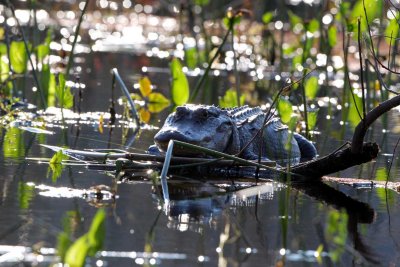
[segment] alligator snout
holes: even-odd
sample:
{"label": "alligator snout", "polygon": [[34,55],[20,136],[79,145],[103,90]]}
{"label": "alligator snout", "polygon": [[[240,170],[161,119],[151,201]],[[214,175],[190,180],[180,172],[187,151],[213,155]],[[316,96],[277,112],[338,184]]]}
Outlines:
{"label": "alligator snout", "polygon": [[198,144],[199,140],[195,139],[192,132],[188,131],[183,132],[175,130],[164,130],[166,131],[161,131],[157,133],[154,137],[154,140],[157,145],[161,150],[166,151],[169,141],[172,139],[189,143],[194,144]]}

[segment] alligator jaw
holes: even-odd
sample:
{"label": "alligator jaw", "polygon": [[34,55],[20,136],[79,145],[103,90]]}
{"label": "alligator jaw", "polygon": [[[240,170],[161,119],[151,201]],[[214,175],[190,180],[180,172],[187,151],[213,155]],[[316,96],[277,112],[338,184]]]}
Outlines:
{"label": "alligator jaw", "polygon": [[[154,140],[157,146],[160,150],[165,152],[167,150],[168,146],[170,140],[176,140],[196,145],[199,145],[200,141],[189,137],[189,136],[185,135],[179,131],[173,130],[168,130],[166,131],[161,131],[155,135]],[[194,151],[191,153],[192,152],[186,150],[182,150],[177,147],[175,147],[173,153],[173,154],[178,155],[198,155],[199,153]]]}

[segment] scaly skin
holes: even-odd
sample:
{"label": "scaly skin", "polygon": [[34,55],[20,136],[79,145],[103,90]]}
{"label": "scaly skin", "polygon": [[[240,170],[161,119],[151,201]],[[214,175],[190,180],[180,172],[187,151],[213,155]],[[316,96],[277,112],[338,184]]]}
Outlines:
{"label": "scaly skin", "polygon": [[[229,154],[237,154],[246,145],[262,126],[265,115],[259,107],[254,108],[250,108],[246,106],[230,109],[221,109],[215,106],[199,105],[187,105],[177,107],[176,111],[168,116],[163,126],[154,138],[155,143],[160,151],[166,151],[169,140],[173,139],[186,142]],[[264,160],[272,160],[280,162],[285,162],[298,163],[301,158],[312,158],[316,156],[316,151],[314,146],[307,140],[297,135],[290,135],[287,126],[283,125],[278,118],[274,117],[267,122],[267,126],[264,129],[262,138],[258,137],[244,150],[240,157],[247,159],[257,159],[259,152],[259,146],[261,139],[263,142],[263,149],[261,155]],[[199,155],[195,152],[181,151],[173,149],[176,155]],[[289,151],[284,147],[290,143],[291,150]],[[302,154],[301,150],[307,155]]]}

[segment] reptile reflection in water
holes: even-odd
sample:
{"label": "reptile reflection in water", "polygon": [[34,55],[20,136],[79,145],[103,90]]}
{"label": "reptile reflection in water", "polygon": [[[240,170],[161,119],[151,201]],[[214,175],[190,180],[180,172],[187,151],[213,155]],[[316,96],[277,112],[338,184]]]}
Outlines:
{"label": "reptile reflection in water", "polygon": [[[253,206],[261,204],[266,201],[271,200],[278,187],[283,186],[283,184],[276,182],[269,182],[254,186],[250,186],[249,183],[238,183],[234,185],[228,181],[217,181],[204,183],[197,181],[187,181],[177,180],[172,177],[169,183],[169,192],[171,200],[165,211],[169,217],[168,226],[181,231],[188,230],[200,232],[205,225],[215,226],[214,222],[223,212],[226,208],[241,206]],[[375,211],[366,203],[354,199],[322,182],[314,182],[312,183],[292,183],[291,187],[313,198],[339,210],[345,210],[348,215],[347,227],[349,235],[354,245],[354,249],[370,263],[377,263],[378,255],[374,252],[365,244],[358,231],[358,223],[368,224],[372,223],[376,216]],[[161,202],[162,196],[155,193],[161,192],[161,188],[153,187],[154,197],[158,196]]]}

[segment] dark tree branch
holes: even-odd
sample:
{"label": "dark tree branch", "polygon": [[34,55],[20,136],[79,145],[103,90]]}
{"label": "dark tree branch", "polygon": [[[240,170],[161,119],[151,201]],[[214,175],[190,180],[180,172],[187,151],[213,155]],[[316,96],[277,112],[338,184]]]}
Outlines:
{"label": "dark tree branch", "polygon": [[361,154],[363,149],[363,142],[366,132],[371,124],[378,118],[382,115],[400,104],[400,94],[394,97],[383,102],[366,114],[365,118],[359,123],[355,129],[353,136],[351,147],[351,152],[354,154]]}
{"label": "dark tree branch", "polygon": [[314,180],[323,176],[333,173],[358,165],[368,162],[372,160],[377,157],[379,150],[379,146],[375,143],[365,143],[362,147],[362,153],[355,155],[352,151],[352,147],[348,146],[344,148],[334,152],[324,157],[320,158],[297,165],[292,167],[291,172],[307,178],[307,180]]}

